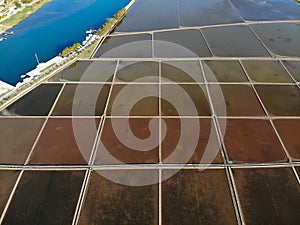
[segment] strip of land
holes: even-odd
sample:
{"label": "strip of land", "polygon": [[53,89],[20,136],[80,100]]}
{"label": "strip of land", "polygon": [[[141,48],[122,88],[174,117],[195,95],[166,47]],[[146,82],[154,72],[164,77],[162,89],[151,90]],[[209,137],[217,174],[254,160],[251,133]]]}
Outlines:
{"label": "strip of land", "polygon": [[34,13],[44,5],[53,0],[40,0],[38,1],[37,1],[32,4],[28,5],[23,9],[15,14],[14,14],[8,18],[0,22],[0,34],[11,28],[16,25],[29,16],[29,15]]}

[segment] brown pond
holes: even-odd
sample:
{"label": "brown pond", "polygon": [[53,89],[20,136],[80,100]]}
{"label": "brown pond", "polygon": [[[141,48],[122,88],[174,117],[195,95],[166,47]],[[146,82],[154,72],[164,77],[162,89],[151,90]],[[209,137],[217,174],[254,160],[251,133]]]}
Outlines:
{"label": "brown pond", "polygon": [[[157,163],[159,155],[158,151],[159,141],[159,132],[158,119],[152,119],[155,124],[154,128],[151,134],[149,128],[149,123],[152,118],[114,118],[112,119],[108,118],[105,122],[102,133],[100,142],[98,146],[96,157],[94,164],[100,164],[139,163]],[[136,138],[144,140],[151,135],[153,138],[149,144],[147,148],[148,151],[139,151],[140,149],[137,145],[133,136],[130,135],[128,129],[132,129],[131,130],[133,134]],[[115,132],[117,130],[128,142],[124,144]],[[108,153],[113,157],[121,162],[118,162],[111,160],[107,153]],[[126,122],[129,120],[130,127],[126,127]],[[135,146],[136,149],[131,148],[130,146]],[[155,146],[152,148],[150,147]]]}
{"label": "brown pond", "polygon": [[[158,85],[144,84],[138,84],[140,85],[134,84],[124,85],[119,84],[117,85],[113,85],[113,87],[108,106],[107,111],[107,115],[118,116],[129,116],[127,115],[136,116],[158,116],[158,103],[159,103],[158,99],[159,89]],[[133,97],[140,101],[135,102]],[[153,96],[155,97],[144,97],[145,96]],[[111,110],[114,106],[114,111]]]}
{"label": "brown pond", "polygon": [[85,171],[65,171],[61,172],[55,171],[25,171],[17,188],[2,224],[8,225],[17,225],[26,223],[27,224],[71,224],[74,216],[77,203],[84,178]]}
{"label": "brown pond", "polygon": [[[224,116],[264,116],[265,114],[256,96],[254,91],[250,85],[242,85],[222,84],[220,85],[209,85],[209,91],[211,95],[214,108],[217,115]],[[218,90],[221,88],[223,96],[219,97]],[[223,106],[222,102],[225,102],[226,106],[226,111]]]}
{"label": "brown pond", "polygon": [[77,120],[77,123],[80,123],[80,133],[75,135],[80,135],[80,139],[85,141],[78,147],[74,133],[71,118],[50,118],[47,123],[34,149],[33,153],[29,162],[31,164],[86,164],[90,156],[95,139],[96,133],[92,133],[89,126],[88,122],[93,122],[97,128],[99,124],[99,119],[88,118],[84,119],[77,118],[72,120]]}
{"label": "brown pond", "polygon": [[299,208],[300,200],[300,187],[291,168],[258,168],[256,169],[234,169],[233,173],[245,223],[253,225],[260,224],[272,224],[276,225],[289,224],[299,224],[300,220]]}
{"label": "brown pond", "polygon": [[[165,160],[164,163],[192,163],[199,164],[201,160],[203,160],[202,163],[223,163],[221,152],[220,154],[220,145],[218,141],[216,132],[213,124],[211,119],[199,119],[199,135],[198,140],[196,144],[195,149],[191,149],[191,143],[185,139],[182,143],[182,145],[179,145],[180,136],[184,135],[187,138],[194,135],[194,131],[185,130],[183,135],[181,131],[181,123],[187,123],[193,119],[185,118],[162,118],[166,125],[167,132],[165,137],[162,142],[162,159]],[[171,160],[167,159],[175,150],[179,152],[174,157],[173,155]],[[211,156],[209,157],[203,158],[204,151]],[[191,154],[191,158],[187,161],[183,160],[189,156]],[[208,144],[210,140],[212,142],[209,146]],[[182,153],[184,156],[182,159]]]}
{"label": "brown pond", "polygon": [[[206,89],[204,85],[188,84],[172,85],[174,84],[166,84],[161,86],[161,99],[162,97],[161,105],[162,115],[167,116],[195,116],[199,115],[203,116],[207,116],[211,115],[210,107],[206,95]],[[192,110],[192,105],[195,110]],[[185,92],[185,95],[181,94]]]}
{"label": "brown pond", "polygon": [[[193,170],[182,170],[172,177],[162,183],[162,221],[164,225],[201,224],[237,224],[233,204],[230,193],[228,182],[225,171],[221,169],[219,170],[210,170],[200,171],[197,169]],[[168,170],[164,170],[162,176],[168,176],[168,174],[173,171]]]}
{"label": "brown pond", "polygon": [[287,161],[285,154],[273,128],[268,120],[248,119],[227,119],[227,124],[224,140],[225,145],[227,153],[229,157],[230,161],[237,162],[282,162]]}
{"label": "brown pond", "polygon": [[[97,173],[99,171],[93,171],[91,177],[83,207],[80,215],[79,224],[85,225],[86,224],[119,224],[142,225],[158,225],[158,185],[156,184],[146,186],[125,186],[106,179]],[[139,170],[123,170],[121,171],[101,171],[101,173],[121,179],[126,179],[126,182],[144,178],[139,175]],[[158,181],[158,172],[153,170],[146,171],[146,176],[155,179],[157,184]]]}
{"label": "brown pond", "polygon": [[5,170],[1,170],[0,173],[0,211],[0,215],[1,215],[3,211],[11,193],[16,181],[19,174],[19,171]]}
{"label": "brown pond", "polygon": [[274,116],[300,116],[300,92],[298,87],[297,86],[287,85],[255,85],[255,87],[263,103],[270,114]]}
{"label": "brown pond", "polygon": [[273,121],[276,128],[287,150],[293,159],[299,161],[300,159],[300,144],[299,140],[300,128],[300,121],[299,119],[295,119],[287,120],[281,119],[283,120],[275,120]]}
{"label": "brown pond", "polygon": [[0,133],[0,164],[24,164],[33,145],[37,137],[44,122],[44,119],[20,118],[0,118],[0,126],[3,131],[6,131]]}

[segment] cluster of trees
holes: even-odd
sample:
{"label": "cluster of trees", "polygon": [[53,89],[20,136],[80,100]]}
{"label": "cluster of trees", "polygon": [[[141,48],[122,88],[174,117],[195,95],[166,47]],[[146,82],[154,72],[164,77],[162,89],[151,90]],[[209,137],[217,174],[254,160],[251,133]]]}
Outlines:
{"label": "cluster of trees", "polygon": [[21,4],[19,2],[15,1],[14,3],[16,8],[21,8]]}
{"label": "cluster of trees", "polygon": [[33,2],[33,0],[22,0],[23,5],[24,4],[27,4]]}
{"label": "cluster of trees", "polygon": [[113,27],[125,14],[126,13],[126,9],[124,8],[120,10],[114,15],[114,17],[107,20],[105,24],[103,24],[101,28],[97,31],[97,34],[101,36],[102,35],[103,35]]}
{"label": "cluster of trees", "polygon": [[67,47],[59,54],[59,55],[63,57],[64,57],[70,54],[71,53],[76,51],[77,49],[77,48],[81,47],[80,43],[76,43],[72,45],[73,46]]}

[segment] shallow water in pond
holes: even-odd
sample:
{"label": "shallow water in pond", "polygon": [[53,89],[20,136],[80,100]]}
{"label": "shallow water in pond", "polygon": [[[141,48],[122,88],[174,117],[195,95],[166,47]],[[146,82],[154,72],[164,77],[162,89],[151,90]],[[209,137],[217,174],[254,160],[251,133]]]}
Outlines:
{"label": "shallow water in pond", "polygon": [[257,168],[255,169],[233,169],[233,174],[240,202],[243,215],[246,223],[249,224],[258,224],[263,221],[264,224],[296,224],[299,220],[299,211],[297,207],[300,203],[300,186],[291,168],[264,168],[266,169]]}

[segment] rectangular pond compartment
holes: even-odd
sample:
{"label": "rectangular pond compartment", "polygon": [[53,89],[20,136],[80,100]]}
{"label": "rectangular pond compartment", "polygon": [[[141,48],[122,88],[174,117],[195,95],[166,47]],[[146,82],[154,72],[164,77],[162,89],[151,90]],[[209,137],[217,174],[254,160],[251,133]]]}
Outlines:
{"label": "rectangular pond compartment", "polygon": [[[205,118],[201,119],[195,118],[194,119],[188,118],[162,118],[164,123],[166,124],[166,135],[164,138],[162,135],[162,157],[163,163],[181,163],[198,164],[223,163],[221,152],[221,146],[218,140],[216,131],[213,123],[211,118]],[[195,133],[191,130],[182,129],[181,123],[186,124],[195,123],[194,120],[198,120],[199,126],[199,136],[195,138]],[[182,143],[179,143],[181,137],[182,139]],[[197,142],[193,144],[194,138]],[[187,156],[192,156],[187,160],[185,160],[189,157]],[[195,146],[191,145],[195,144]],[[204,157],[204,153],[206,154]]]}
{"label": "rectangular pond compartment", "polygon": [[144,0],[142,1],[136,1],[132,7],[128,12],[126,16],[121,23],[116,29],[116,32],[131,32],[150,31],[155,30],[175,28],[179,28],[178,7],[178,3],[173,0],[163,0],[165,1],[157,0]]}
{"label": "rectangular pond compartment", "polygon": [[8,225],[15,225],[24,224],[24,220],[28,224],[41,224],[45,225],[56,224],[72,224],[73,219],[79,196],[84,178],[85,171],[25,171],[16,190],[2,224]]}
{"label": "rectangular pond compartment", "polygon": [[0,115],[11,116],[47,116],[61,89],[62,85],[60,84],[42,84],[36,88],[19,99],[2,111],[1,110]]}
{"label": "rectangular pond compartment", "polygon": [[234,26],[228,26],[208,28],[203,28],[202,31],[214,56],[225,57],[271,57],[267,51],[248,26],[240,25]]}
{"label": "rectangular pond compartment", "polygon": [[300,220],[299,210],[298,207],[300,203],[300,186],[295,175],[290,167],[285,168],[253,168],[233,169],[233,174],[244,220],[246,224],[260,224],[258,223],[279,225],[286,224],[297,224]]}
{"label": "rectangular pond compartment", "polygon": [[299,4],[295,1],[291,0],[285,0],[281,1],[275,0],[267,0],[269,1],[261,0],[250,1],[248,0],[230,0],[241,16],[247,21],[261,21],[284,20],[300,20],[300,8]]}
{"label": "rectangular pond compartment", "polygon": [[200,65],[199,61],[187,60],[189,61],[163,61],[161,64],[161,71],[162,83],[176,82],[177,83],[183,82],[190,83],[204,82],[203,76]]}
{"label": "rectangular pond compartment", "polygon": [[275,119],[277,120],[273,120],[273,122],[279,134],[282,141],[290,155],[295,161],[300,161],[300,150],[299,152],[300,146],[299,138],[300,130],[300,120],[298,119]]}
{"label": "rectangular pond compartment", "polygon": [[264,116],[265,114],[262,107],[259,102],[256,96],[254,91],[250,85],[242,84],[210,84],[208,87],[212,100],[212,102],[215,112],[219,116]]}
{"label": "rectangular pond compartment", "polygon": [[116,84],[111,88],[113,88],[111,94],[107,110],[107,115],[112,116],[157,116],[159,112],[159,108],[158,107],[159,103],[158,99],[159,91],[159,86],[152,84],[127,84],[129,85],[121,84]]}
{"label": "rectangular pond compartment", "polygon": [[[120,224],[143,225],[158,225],[158,171],[152,170],[147,170],[143,171],[139,170],[128,170],[100,171],[96,170],[92,172],[83,207],[80,214],[79,223],[80,225],[91,224]],[[144,186],[130,186],[119,184],[126,180],[126,183],[134,182],[141,179],[146,179],[155,184]],[[120,181],[118,183],[104,178],[107,177]]]}
{"label": "rectangular pond compartment", "polygon": [[[90,118],[50,118],[47,123],[35,147],[29,162],[30,164],[55,165],[84,165],[88,163],[95,139],[97,130],[96,130],[99,125],[100,119]],[[74,133],[75,128],[76,132]]]}
{"label": "rectangular pond compartment", "polygon": [[194,26],[213,25],[224,24],[239,23],[243,22],[242,18],[238,14],[231,4],[226,0],[209,0],[211,1],[203,0],[179,0],[179,11],[180,25],[183,26],[190,27]]}
{"label": "rectangular pond compartment", "polygon": [[100,47],[95,54],[93,58],[152,58],[152,34],[133,34],[131,35],[126,35],[110,36],[106,37],[106,38]]}
{"label": "rectangular pond compartment", "polygon": [[[154,118],[107,118],[104,124],[98,146],[94,163],[95,165],[106,164],[127,164],[158,163],[159,151],[159,120]],[[134,147],[138,148],[138,146],[142,147],[144,151],[134,149]],[[149,130],[150,122],[153,129],[151,131]],[[138,139],[142,144],[137,143],[136,139]],[[150,138],[151,134],[151,140],[149,141],[145,140]],[[133,146],[132,148],[129,146]]]}
{"label": "rectangular pond compartment", "polygon": [[10,196],[14,186],[17,180],[19,173],[19,171],[9,170],[0,170],[0,194],[0,215],[2,215],[4,209]]}
{"label": "rectangular pond compartment", "polygon": [[64,88],[53,110],[51,115],[56,116],[99,116],[103,115],[105,107],[108,97],[111,85],[99,84],[86,84],[67,84]]}
{"label": "rectangular pond compartment", "polygon": [[254,82],[275,83],[295,83],[287,72],[283,67],[279,61],[253,60],[243,60],[242,63],[248,75]]}
{"label": "rectangular pond compartment", "polygon": [[118,65],[115,82],[149,82],[158,83],[159,81],[159,63],[154,61],[140,61],[142,62],[134,61],[120,61]]}
{"label": "rectangular pond compartment", "polygon": [[207,91],[205,85],[191,84],[178,84],[180,85],[172,84],[163,84],[161,87],[161,112],[163,116],[211,116],[211,111],[207,96]]}
{"label": "rectangular pond compartment", "polygon": [[[253,29],[261,39],[263,42],[271,52],[279,56],[300,57],[300,24],[292,23],[275,23],[273,24],[262,24],[250,25]],[[300,9],[299,11],[299,18],[300,16]]]}
{"label": "rectangular pond compartment", "polygon": [[47,81],[52,82],[110,82],[112,81],[117,61],[100,61],[98,60],[96,61],[78,60],[65,69],[60,72],[59,72],[54,76]]}
{"label": "rectangular pond compartment", "polygon": [[300,92],[298,87],[293,85],[255,85],[255,89],[256,89],[264,105],[271,116],[300,116]]}
{"label": "rectangular pond compartment", "polygon": [[238,60],[206,60],[202,62],[203,66],[203,67],[206,79],[209,82],[249,82]]}
{"label": "rectangular pond compartment", "polygon": [[24,164],[37,137],[44,122],[44,119],[32,118],[0,118],[0,127],[4,131],[0,133],[0,164]]}
{"label": "rectangular pond compartment", "polygon": [[292,61],[284,60],[283,62],[286,67],[291,74],[297,82],[300,82],[300,61]]}
{"label": "rectangular pond compartment", "polygon": [[211,53],[200,31],[201,30],[192,29],[190,30],[177,30],[173,31],[155,32],[154,35],[154,56],[160,58],[176,58],[195,57],[193,58],[200,57],[210,57]]}
{"label": "rectangular pond compartment", "polygon": [[[231,196],[228,182],[225,171],[223,169],[215,170],[209,169],[204,171],[183,169],[169,179],[162,183],[162,223],[165,224],[179,225],[186,224],[237,224],[233,203]],[[163,179],[169,177],[172,173],[176,173],[176,171],[168,170],[164,170],[162,174]]]}
{"label": "rectangular pond compartment", "polygon": [[[280,162],[287,162],[287,159],[283,149],[270,122],[268,120],[260,119],[226,119],[226,128],[224,136],[224,145],[230,161],[236,163],[251,163]],[[225,119],[219,119],[224,122]]]}

